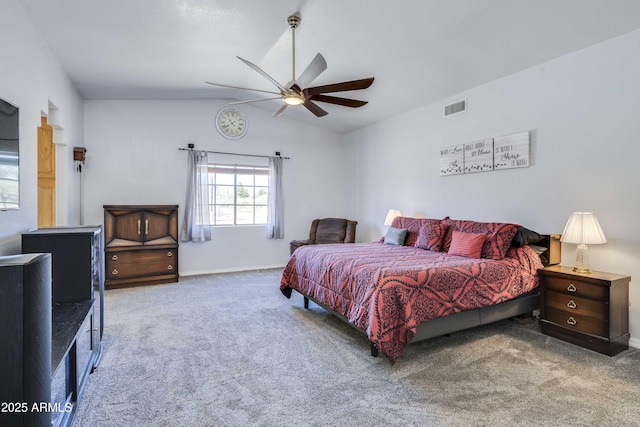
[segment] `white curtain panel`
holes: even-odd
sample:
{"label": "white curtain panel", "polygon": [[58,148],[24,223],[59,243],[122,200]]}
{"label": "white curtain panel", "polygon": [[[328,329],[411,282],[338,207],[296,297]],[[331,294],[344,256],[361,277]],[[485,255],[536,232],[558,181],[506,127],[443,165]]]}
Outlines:
{"label": "white curtain panel", "polygon": [[211,240],[211,229],[209,211],[208,170],[208,156],[206,151],[197,151],[193,150],[188,153],[188,163],[187,192],[185,204],[185,210],[180,240],[184,242],[199,242]]}
{"label": "white curtain panel", "polygon": [[269,157],[269,198],[268,215],[267,238],[272,239],[284,239],[284,211],[282,183],[283,179],[283,159],[280,157]]}

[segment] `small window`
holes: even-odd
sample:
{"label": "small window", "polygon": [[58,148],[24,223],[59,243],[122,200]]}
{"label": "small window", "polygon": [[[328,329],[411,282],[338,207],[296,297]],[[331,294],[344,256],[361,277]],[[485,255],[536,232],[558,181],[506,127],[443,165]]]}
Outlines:
{"label": "small window", "polygon": [[248,225],[263,225],[267,223],[269,179],[267,166],[249,166],[218,164],[209,164],[209,206],[211,226]]}

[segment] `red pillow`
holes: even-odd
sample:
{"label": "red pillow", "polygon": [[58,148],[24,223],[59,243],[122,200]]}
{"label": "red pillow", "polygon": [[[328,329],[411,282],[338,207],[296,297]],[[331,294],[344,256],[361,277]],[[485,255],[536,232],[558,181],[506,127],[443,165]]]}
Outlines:
{"label": "red pillow", "polygon": [[417,248],[419,248],[434,251],[440,251],[446,231],[448,227],[441,223],[435,224],[428,224],[421,227],[415,246]]}
{"label": "red pillow", "polygon": [[455,255],[473,258],[480,258],[483,246],[487,239],[487,235],[483,234],[469,233],[454,231],[453,230],[451,244],[448,251],[448,255]]}

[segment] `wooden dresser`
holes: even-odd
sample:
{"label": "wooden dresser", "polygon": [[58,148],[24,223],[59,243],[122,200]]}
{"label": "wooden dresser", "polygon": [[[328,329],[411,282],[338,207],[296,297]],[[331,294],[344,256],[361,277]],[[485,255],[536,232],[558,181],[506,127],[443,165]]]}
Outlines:
{"label": "wooden dresser", "polygon": [[178,267],[178,205],[104,205],[105,244],[105,289],[162,283],[176,282],[179,280]]}
{"label": "wooden dresser", "polygon": [[628,349],[629,333],[628,297],[630,277],[621,275],[594,271],[590,274],[575,273],[571,267],[555,266],[539,270],[541,291],[540,318],[541,329],[544,334],[611,356]]}

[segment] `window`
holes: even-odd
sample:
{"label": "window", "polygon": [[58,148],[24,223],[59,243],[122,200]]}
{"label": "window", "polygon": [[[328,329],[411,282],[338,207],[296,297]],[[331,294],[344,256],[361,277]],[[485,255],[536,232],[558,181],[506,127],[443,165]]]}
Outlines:
{"label": "window", "polygon": [[209,164],[209,207],[211,226],[267,224],[269,179],[267,166],[248,166],[221,164]]}

